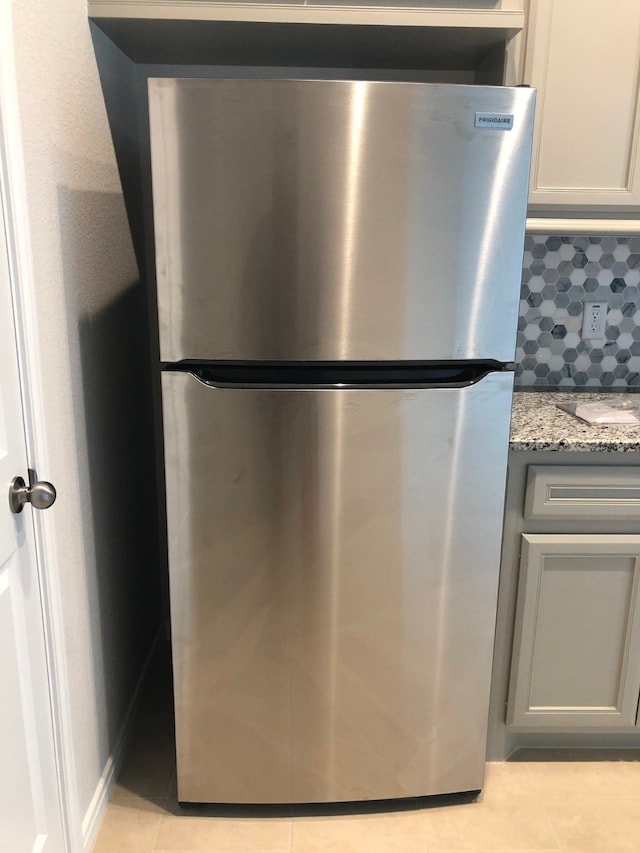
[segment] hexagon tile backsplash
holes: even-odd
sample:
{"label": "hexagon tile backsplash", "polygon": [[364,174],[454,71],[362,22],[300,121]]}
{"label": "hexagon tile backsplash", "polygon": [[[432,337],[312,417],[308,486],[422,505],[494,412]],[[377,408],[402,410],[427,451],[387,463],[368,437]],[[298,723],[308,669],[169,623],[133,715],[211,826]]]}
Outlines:
{"label": "hexagon tile backsplash", "polygon": [[[615,388],[634,387],[640,390],[640,237],[603,237],[527,235],[525,246],[516,357],[516,387],[594,387]],[[586,341],[581,338],[583,302],[603,301],[608,304],[605,341]]]}

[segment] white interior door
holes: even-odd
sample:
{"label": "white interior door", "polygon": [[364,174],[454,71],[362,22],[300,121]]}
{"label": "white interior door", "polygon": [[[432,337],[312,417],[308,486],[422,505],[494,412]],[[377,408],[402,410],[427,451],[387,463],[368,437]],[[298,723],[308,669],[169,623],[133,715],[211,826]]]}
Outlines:
{"label": "white interior door", "polygon": [[16,474],[27,480],[27,463],[7,249],[4,210],[0,200],[0,687],[0,850],[9,853],[57,853],[64,850],[58,782],[57,777],[39,580],[35,556],[32,514],[35,510],[28,504],[20,514],[11,513],[8,498],[9,483]]}

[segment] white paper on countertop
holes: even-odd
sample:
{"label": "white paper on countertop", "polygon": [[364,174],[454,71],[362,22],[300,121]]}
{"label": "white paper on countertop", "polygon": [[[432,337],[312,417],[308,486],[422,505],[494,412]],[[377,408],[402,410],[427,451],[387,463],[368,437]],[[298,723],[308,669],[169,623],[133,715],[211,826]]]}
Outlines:
{"label": "white paper on countertop", "polygon": [[558,408],[571,414],[590,424],[602,426],[613,425],[640,425],[640,404],[632,403],[624,399],[577,403],[568,402],[555,404]]}

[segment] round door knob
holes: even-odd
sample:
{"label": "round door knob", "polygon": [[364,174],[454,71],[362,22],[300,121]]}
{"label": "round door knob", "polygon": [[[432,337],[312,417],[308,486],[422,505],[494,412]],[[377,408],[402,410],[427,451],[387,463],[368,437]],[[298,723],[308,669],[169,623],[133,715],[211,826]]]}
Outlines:
{"label": "round door knob", "polygon": [[54,486],[50,483],[46,481],[38,481],[31,486],[27,486],[23,478],[18,476],[12,480],[9,490],[9,502],[12,513],[20,513],[27,502],[32,503],[33,507],[37,509],[45,509],[51,506],[55,502],[56,496],[56,491]]}

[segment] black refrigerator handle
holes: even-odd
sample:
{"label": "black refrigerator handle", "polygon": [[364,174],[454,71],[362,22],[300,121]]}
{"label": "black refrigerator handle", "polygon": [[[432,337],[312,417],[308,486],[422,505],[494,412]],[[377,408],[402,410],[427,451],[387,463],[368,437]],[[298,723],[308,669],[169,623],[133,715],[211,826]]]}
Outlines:
{"label": "black refrigerator handle", "polygon": [[226,362],[206,363],[184,362],[163,365],[164,370],[188,372],[207,384],[216,387],[281,387],[304,388],[397,388],[436,387],[459,388],[475,384],[489,373],[514,369],[512,365],[489,360],[478,361],[423,363],[408,362],[344,363],[234,363]]}

